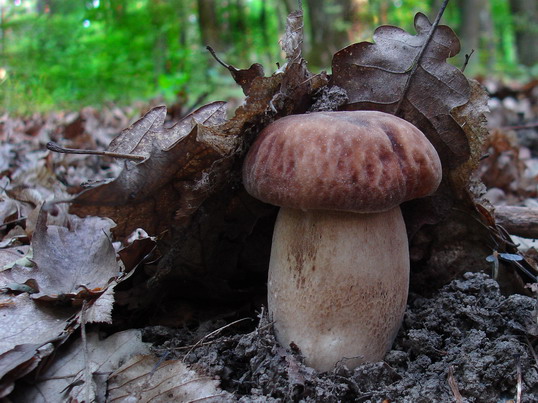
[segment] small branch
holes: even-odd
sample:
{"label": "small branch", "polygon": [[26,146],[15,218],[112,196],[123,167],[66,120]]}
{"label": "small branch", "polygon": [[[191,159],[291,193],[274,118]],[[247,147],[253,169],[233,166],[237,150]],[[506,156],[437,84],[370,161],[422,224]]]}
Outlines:
{"label": "small branch", "polygon": [[193,345],[192,345],[190,350],[186,353],[183,359],[183,363],[187,357],[194,349],[200,345],[206,340],[211,337],[218,334],[225,329],[243,321],[248,320],[253,320],[250,318],[243,318],[238,320],[237,320],[230,323],[226,325],[211,332],[203,337],[197,342]]}
{"label": "small branch", "polygon": [[509,234],[532,239],[538,238],[538,208],[513,206],[495,206],[495,217],[497,224],[501,225]]}
{"label": "small branch", "polygon": [[538,122],[536,123],[527,124],[523,125],[507,126],[501,127],[502,130],[516,130],[533,129],[538,127]]}
{"label": "small branch", "polygon": [[83,372],[84,390],[85,401],[88,402],[92,401],[91,396],[92,396],[91,389],[92,377],[91,366],[87,342],[86,331],[86,311],[88,306],[86,301],[84,299],[80,315],[80,319],[81,337],[83,354],[84,366]]}
{"label": "small branch", "polygon": [[116,158],[132,160],[141,161],[145,160],[147,157],[140,155],[127,154],[111,152],[107,151],[89,150],[75,149],[66,148],[62,147],[56,143],[52,142],[48,142],[46,146],[50,151],[61,153],[70,154],[95,155],[102,156],[106,156]]}
{"label": "small branch", "polygon": [[211,46],[207,45],[206,48],[210,53],[215,60],[224,67],[229,70],[231,69],[235,69],[233,67],[226,63],[221,59],[217,56],[215,51]]}
{"label": "small branch", "polygon": [[18,218],[4,223],[0,224],[0,229],[2,229],[10,225],[25,221],[28,218],[23,216],[23,217]]}
{"label": "small branch", "polygon": [[448,370],[448,383],[453,394],[455,399],[456,403],[461,403],[463,402],[463,398],[459,390],[456,380],[454,376],[454,367],[451,365]]}
{"label": "small branch", "polygon": [[473,49],[472,48],[470,53],[465,55],[465,60],[463,65],[461,71],[464,72],[469,62],[471,57],[473,54],[475,50]]}
{"label": "small branch", "polygon": [[444,0],[441,6],[434,22],[432,25],[425,42],[419,53],[414,61],[411,71],[408,76],[402,95],[398,103],[394,114],[398,116],[404,99],[405,99],[410,87],[411,82],[423,56],[431,41],[438,25],[446,8],[448,4],[449,0]]}

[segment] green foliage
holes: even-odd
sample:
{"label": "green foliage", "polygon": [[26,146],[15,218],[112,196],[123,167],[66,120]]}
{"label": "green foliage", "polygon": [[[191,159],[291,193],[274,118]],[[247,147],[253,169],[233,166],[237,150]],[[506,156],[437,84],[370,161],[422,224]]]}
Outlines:
{"label": "green foliage", "polygon": [[[3,32],[9,31],[12,39],[3,54],[3,65],[7,66],[8,74],[0,87],[0,94],[4,108],[25,112],[55,108],[69,108],[106,102],[129,103],[137,99],[147,99],[159,96],[168,101],[173,100],[179,92],[191,90],[195,93],[212,90],[206,79],[209,59],[198,44],[181,46],[178,40],[180,27],[173,19],[161,20],[171,10],[162,10],[154,7],[154,14],[149,15],[147,6],[129,8],[120,19],[110,20],[108,15],[97,9],[84,10],[67,14],[38,15],[34,14],[15,16],[3,26]],[[188,86],[193,82],[199,82],[197,86]]]}
{"label": "green foliage", "polygon": [[[277,42],[284,29],[285,17],[291,2],[282,0],[90,0],[83,1],[63,0],[21,0],[0,4],[1,21],[0,54],[0,99],[4,109],[25,113],[34,111],[63,108],[71,109],[90,104],[97,105],[108,102],[127,104],[137,100],[160,98],[168,104],[180,99],[189,105],[206,93],[211,95],[233,93],[235,89],[225,70],[210,57],[202,40],[204,30],[198,5],[204,1],[212,4],[215,16],[213,35],[207,39],[223,60],[239,68],[246,68],[253,62],[263,63],[269,73],[283,60]],[[434,19],[440,0],[339,0],[323,3],[335,31],[349,35],[334,36],[349,42],[326,45],[328,49],[336,49],[354,41],[370,39],[375,28],[382,24],[396,25],[414,33],[413,17],[419,10]],[[514,48],[516,22],[510,13],[509,0],[489,0],[494,35],[494,55],[481,53],[477,72],[491,73],[491,69],[517,74],[533,71],[520,68]],[[443,21],[458,30],[463,20],[455,0],[446,9]],[[306,29],[305,43],[307,50],[313,43],[311,30]],[[341,13],[350,5],[358,6],[353,17]],[[314,70],[330,68],[325,66],[311,66]],[[310,23],[305,12],[307,29]],[[306,10],[310,3],[303,1]]]}

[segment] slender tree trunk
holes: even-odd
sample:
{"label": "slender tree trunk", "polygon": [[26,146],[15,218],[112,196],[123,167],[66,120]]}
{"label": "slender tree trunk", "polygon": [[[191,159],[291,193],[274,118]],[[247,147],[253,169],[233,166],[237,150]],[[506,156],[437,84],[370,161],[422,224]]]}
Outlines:
{"label": "slender tree trunk", "polygon": [[223,45],[221,28],[216,14],[217,2],[216,0],[197,0],[198,10],[198,17],[199,27],[202,43],[204,46],[208,45],[214,47],[217,51],[222,50]]}
{"label": "slender tree trunk", "polygon": [[535,0],[511,0],[510,3],[515,23],[517,51],[519,62],[525,65],[530,66],[538,63],[538,2]]}
{"label": "slender tree trunk", "polygon": [[[310,19],[310,51],[308,57],[309,62],[316,66],[325,68],[330,65],[334,53],[348,43],[348,38],[347,25],[353,24],[353,15],[350,15],[350,10],[354,10],[353,0],[340,0],[337,2],[329,2],[322,0],[307,0],[308,8],[308,15]],[[337,24],[338,21],[346,23],[343,28]]]}
{"label": "slender tree trunk", "polygon": [[481,15],[484,11],[484,0],[460,0],[458,5],[461,12],[462,21],[459,31],[459,36],[461,41],[462,49],[459,57],[461,61],[460,66],[462,65],[465,55],[469,55],[474,50],[473,54],[469,61],[467,69],[471,70],[479,64],[481,50],[480,52],[481,45],[480,41],[481,37]]}

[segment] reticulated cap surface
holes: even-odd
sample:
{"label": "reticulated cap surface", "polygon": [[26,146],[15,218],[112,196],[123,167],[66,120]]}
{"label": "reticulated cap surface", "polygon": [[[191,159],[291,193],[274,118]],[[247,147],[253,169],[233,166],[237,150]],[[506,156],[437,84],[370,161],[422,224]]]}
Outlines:
{"label": "reticulated cap surface", "polygon": [[261,132],[247,154],[243,168],[243,182],[248,192],[255,197],[270,204],[291,208],[352,211],[361,213],[387,211],[405,201],[426,196],[434,192],[440,183],[442,175],[441,165],[437,152],[422,132],[410,123],[393,115],[374,111],[354,111],[350,112],[324,112],[287,116],[272,123]]}

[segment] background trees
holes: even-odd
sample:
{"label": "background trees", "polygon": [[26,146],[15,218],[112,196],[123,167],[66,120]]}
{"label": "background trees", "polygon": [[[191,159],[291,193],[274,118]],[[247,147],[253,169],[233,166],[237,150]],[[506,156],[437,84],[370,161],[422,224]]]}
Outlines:
{"label": "background trees", "polygon": [[[254,62],[260,62],[271,72],[282,59],[277,46],[287,13],[297,6],[294,0],[0,0],[0,98],[4,109],[26,112],[56,108],[69,108],[105,102],[130,103],[137,99],[163,98],[167,102],[178,100],[186,104],[193,103],[205,94],[209,97],[231,96],[234,86],[223,69],[213,61],[205,49],[206,44],[211,45],[225,61],[239,67],[247,67]],[[535,1],[515,0],[452,0],[442,21],[454,28],[462,40],[462,55],[453,62],[462,66],[465,54],[475,51],[468,68],[469,74],[489,74],[526,78],[538,73],[538,5]],[[413,17],[416,12],[421,11],[434,18],[441,0],[307,0],[302,2],[305,9],[305,54],[312,70],[329,69],[333,52],[350,43],[370,39],[375,28],[382,24],[396,25],[413,32]]]}

